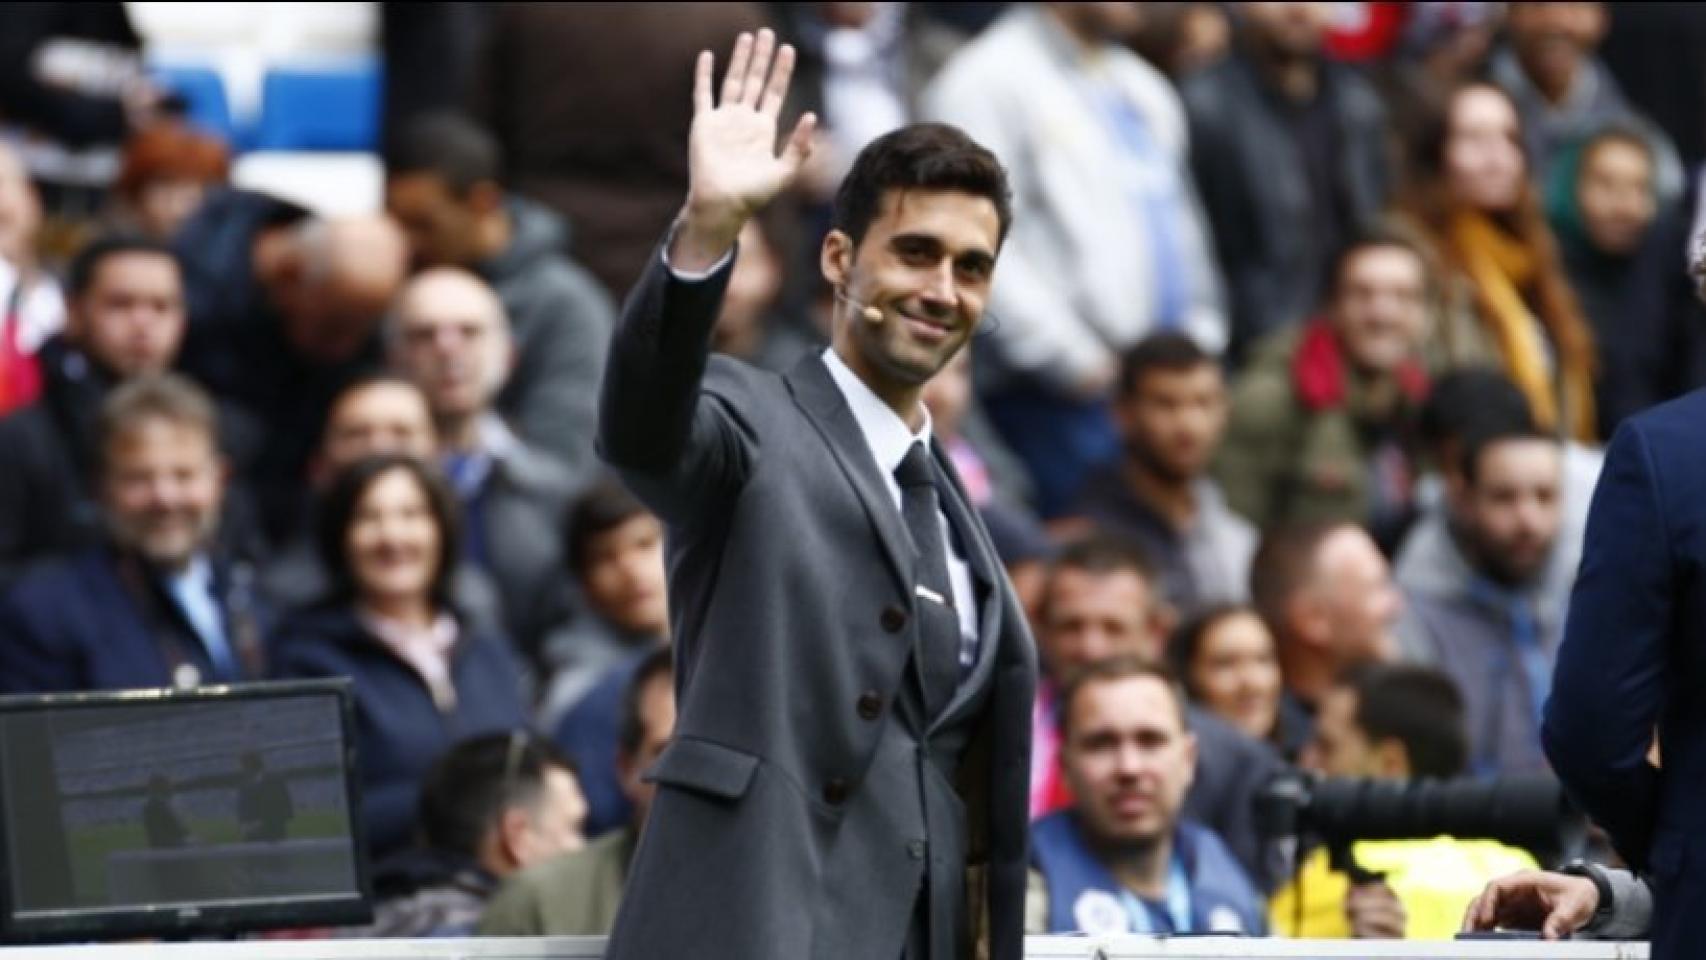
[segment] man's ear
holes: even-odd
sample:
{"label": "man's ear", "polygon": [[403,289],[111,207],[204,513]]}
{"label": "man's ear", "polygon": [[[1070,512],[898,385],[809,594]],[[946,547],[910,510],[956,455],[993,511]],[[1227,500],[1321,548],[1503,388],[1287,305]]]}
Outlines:
{"label": "man's ear", "polygon": [[531,826],[528,812],[520,806],[511,806],[501,814],[495,827],[496,837],[496,855],[506,866],[525,867],[528,842],[527,837]]}
{"label": "man's ear", "polygon": [[838,291],[842,290],[848,281],[852,268],[854,245],[851,237],[843,231],[831,230],[825,237],[820,250],[820,269],[825,280]]}

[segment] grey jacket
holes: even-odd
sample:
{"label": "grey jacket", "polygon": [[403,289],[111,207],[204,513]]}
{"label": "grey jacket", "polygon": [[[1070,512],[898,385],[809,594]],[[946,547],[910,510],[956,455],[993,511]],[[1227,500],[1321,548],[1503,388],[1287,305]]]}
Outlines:
{"label": "grey jacket", "polygon": [[[606,374],[599,435],[601,451],[665,523],[679,711],[674,740],[649,773],[659,784],[607,951],[612,960],[685,956],[734,960],[857,960],[901,957],[921,898],[928,899],[932,960],[948,960],[975,934],[986,940],[991,960],[1020,960],[1026,875],[1030,711],[1036,682],[1036,655],[1023,614],[947,457],[937,448],[943,508],[958,521],[979,594],[979,654],[947,706],[920,730],[910,717],[919,621],[913,548],[853,414],[820,357],[810,356],[783,377],[706,353],[730,265],[700,282],[676,280],[657,257],[626,306]],[[957,770],[945,770],[939,737],[959,739]]]}
{"label": "grey jacket", "polygon": [[1606,869],[1606,874],[1612,888],[1613,908],[1610,917],[1599,926],[1589,925],[1580,932],[1594,939],[1609,940],[1634,940],[1647,938],[1651,928],[1653,907],[1652,892],[1646,880],[1626,870]]}
{"label": "grey jacket", "polygon": [[598,469],[593,443],[599,385],[613,320],[612,302],[596,280],[566,256],[567,229],[560,217],[532,202],[513,195],[505,200],[512,224],[511,242],[505,250],[478,267],[478,272],[495,289],[510,320],[517,353],[516,365],[498,398],[498,410],[525,440],[562,461],[576,486],[585,487]]}

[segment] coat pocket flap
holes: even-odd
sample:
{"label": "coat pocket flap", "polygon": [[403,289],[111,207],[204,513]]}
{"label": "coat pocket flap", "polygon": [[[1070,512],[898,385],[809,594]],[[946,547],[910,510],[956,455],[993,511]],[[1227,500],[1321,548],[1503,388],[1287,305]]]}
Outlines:
{"label": "coat pocket flap", "polygon": [[729,800],[738,799],[747,792],[760,759],[751,754],[709,741],[683,738],[678,738],[668,746],[653,766],[645,773],[644,780],[691,789]]}

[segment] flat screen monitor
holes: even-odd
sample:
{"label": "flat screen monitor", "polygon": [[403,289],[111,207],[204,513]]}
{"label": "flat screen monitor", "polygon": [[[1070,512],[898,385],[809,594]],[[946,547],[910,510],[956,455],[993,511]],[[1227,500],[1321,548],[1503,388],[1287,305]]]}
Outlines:
{"label": "flat screen monitor", "polygon": [[352,708],[347,680],[0,698],[0,846],[4,876],[0,932],[8,942],[87,941],[139,936],[202,936],[264,929],[362,923],[370,919],[370,891],[352,749]]}

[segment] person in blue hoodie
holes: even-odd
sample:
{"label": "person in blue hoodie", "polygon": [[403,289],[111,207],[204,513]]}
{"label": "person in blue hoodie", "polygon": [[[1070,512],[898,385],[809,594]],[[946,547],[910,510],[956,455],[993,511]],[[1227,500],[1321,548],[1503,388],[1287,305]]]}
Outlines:
{"label": "person in blue hoodie", "polygon": [[279,679],[350,677],[354,685],[357,761],[368,847],[376,859],[401,848],[413,837],[419,786],[434,761],[454,743],[475,735],[511,731],[527,725],[522,674],[506,640],[483,629],[458,611],[450,597],[459,541],[454,502],[441,479],[415,458],[394,453],[357,461],[334,481],[318,514],[320,552],[333,588],[324,600],[286,619],[270,642],[272,675]]}
{"label": "person in blue hoodie", "polygon": [[1060,698],[1061,767],[1076,799],[1074,806],[1036,821],[1032,828],[1033,872],[1027,906],[1027,931],[1036,933],[1135,934],[1170,935],[1212,933],[1263,935],[1266,931],[1263,900],[1241,866],[1213,831],[1179,814],[1195,768],[1196,742],[1187,722],[1184,695],[1165,666],[1123,655],[1084,667],[1067,685]]}

